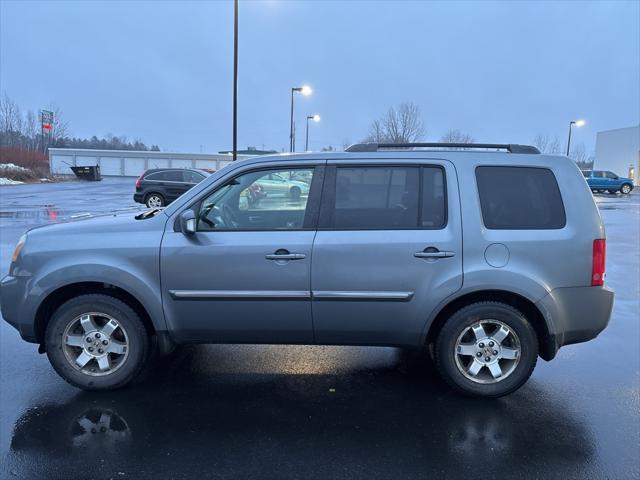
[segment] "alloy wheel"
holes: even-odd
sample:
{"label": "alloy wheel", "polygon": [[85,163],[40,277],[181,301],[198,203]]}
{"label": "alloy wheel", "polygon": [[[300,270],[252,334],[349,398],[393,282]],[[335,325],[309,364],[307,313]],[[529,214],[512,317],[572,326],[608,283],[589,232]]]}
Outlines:
{"label": "alloy wheel", "polygon": [[74,369],[91,376],[102,376],[111,374],[119,369],[125,362],[129,353],[129,338],[126,331],[118,321],[107,314],[96,312],[89,312],[72,319],[68,324],[63,333],[62,344],[65,357],[68,362]]}
{"label": "alloy wheel", "polygon": [[459,336],[455,344],[455,362],[458,369],[465,377],[474,382],[484,384],[490,384],[499,382],[511,375],[518,365],[521,355],[521,348],[519,339],[514,330],[500,320],[486,319],[477,322],[465,328]]}
{"label": "alloy wheel", "polygon": [[151,208],[155,208],[160,207],[163,205],[162,199],[157,195],[151,195],[147,200],[147,206]]}

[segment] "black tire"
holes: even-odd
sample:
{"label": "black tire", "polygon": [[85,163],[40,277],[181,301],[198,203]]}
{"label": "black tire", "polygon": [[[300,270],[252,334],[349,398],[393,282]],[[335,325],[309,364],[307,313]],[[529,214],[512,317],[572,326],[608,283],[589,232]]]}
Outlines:
{"label": "black tire", "polygon": [[[467,306],[459,310],[448,319],[442,328],[436,341],[435,356],[436,365],[441,376],[448,384],[456,390],[467,395],[482,397],[499,397],[513,392],[519,388],[527,381],[536,365],[538,354],[538,341],[535,331],[522,313],[516,309],[506,304],[498,302],[479,302]],[[503,323],[517,335],[520,343],[520,356],[514,370],[503,379],[494,383],[478,383],[466,377],[459,369],[456,360],[456,342],[464,330],[480,320],[486,319],[496,320]]]}
{"label": "black tire", "polygon": [[290,188],[290,197],[294,200],[299,200],[301,196],[301,192],[302,194],[300,187],[294,186]]}
{"label": "black tire", "polygon": [[[134,310],[125,303],[120,300],[110,296],[101,294],[89,294],[79,296],[68,301],[58,308],[47,325],[45,336],[45,344],[48,357],[51,364],[58,374],[69,383],[84,390],[113,390],[124,386],[136,378],[143,368],[148,357],[149,345],[149,337],[141,320]],[[73,367],[63,351],[63,337],[65,330],[69,324],[83,314],[90,312],[99,312],[110,316],[115,319],[126,333],[128,341],[128,352],[121,365],[112,372],[101,376],[92,376]]]}
{"label": "black tire", "polygon": [[[152,192],[147,194],[145,198],[145,205],[149,208],[156,208],[166,206],[166,200],[162,194],[156,192]],[[152,204],[151,204],[154,199],[156,201]]]}
{"label": "black tire", "polygon": [[632,191],[633,187],[631,184],[626,183],[622,185],[620,189],[620,193],[625,194],[625,195],[630,193]]}

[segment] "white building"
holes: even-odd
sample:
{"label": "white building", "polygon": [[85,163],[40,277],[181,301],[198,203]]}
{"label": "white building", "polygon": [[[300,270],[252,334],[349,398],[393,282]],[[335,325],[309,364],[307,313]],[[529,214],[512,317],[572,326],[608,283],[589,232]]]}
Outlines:
{"label": "white building", "polygon": [[[148,151],[140,151],[49,148],[49,160],[50,170],[53,175],[73,175],[70,166],[100,166],[101,175],[112,176],[126,176],[137,177],[149,168],[193,168],[219,170],[228,164],[232,162],[231,155],[221,154],[194,154]],[[238,155],[238,159],[248,158],[248,155]]]}
{"label": "white building", "polygon": [[632,178],[636,186],[640,186],[640,126],[630,127],[604,131],[597,133],[595,159],[593,168],[599,170],[608,170],[613,172],[620,176]]}

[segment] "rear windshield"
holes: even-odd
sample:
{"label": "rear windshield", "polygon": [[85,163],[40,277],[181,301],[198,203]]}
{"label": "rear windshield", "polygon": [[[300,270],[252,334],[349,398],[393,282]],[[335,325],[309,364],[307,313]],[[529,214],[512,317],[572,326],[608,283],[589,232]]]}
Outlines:
{"label": "rear windshield", "polygon": [[566,217],[563,203],[556,179],[552,171],[546,168],[489,166],[476,168],[476,176],[484,224],[487,229],[559,229],[564,227],[566,223]]}

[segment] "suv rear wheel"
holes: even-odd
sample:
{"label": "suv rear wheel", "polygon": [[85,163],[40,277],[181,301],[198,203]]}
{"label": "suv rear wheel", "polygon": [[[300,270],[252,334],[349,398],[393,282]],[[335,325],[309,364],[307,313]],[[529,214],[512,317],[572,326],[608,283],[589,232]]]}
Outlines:
{"label": "suv rear wheel", "polygon": [[45,343],[49,361],[60,376],[74,386],[88,390],[108,390],[122,387],[134,379],[141,371],[146,359],[149,346],[149,339],[144,326],[138,315],[128,305],[113,297],[100,294],[90,294],[77,297],[68,301],[57,309],[47,326],[45,334]]}
{"label": "suv rear wheel", "polygon": [[527,381],[535,366],[538,354],[538,344],[535,332],[523,314],[511,306],[498,302],[480,302],[464,307],[449,318],[440,332],[436,342],[435,357],[437,367],[444,380],[460,392],[476,396],[491,397],[499,397],[515,391]]}
{"label": "suv rear wheel", "polygon": [[146,206],[150,208],[156,208],[165,206],[165,200],[163,196],[161,194],[157,193],[151,193],[146,196],[145,201]]}

